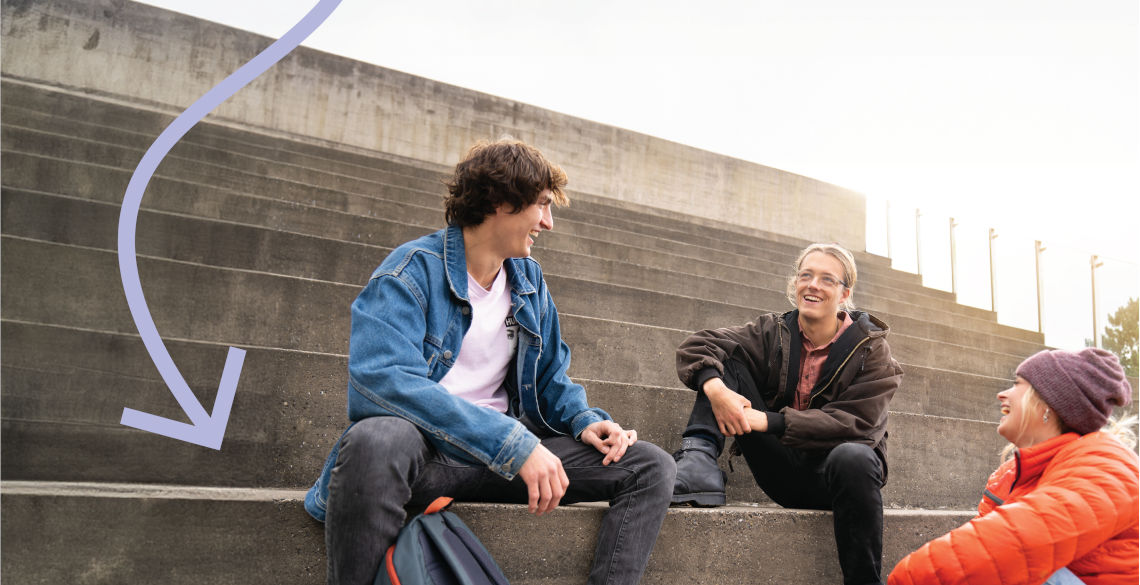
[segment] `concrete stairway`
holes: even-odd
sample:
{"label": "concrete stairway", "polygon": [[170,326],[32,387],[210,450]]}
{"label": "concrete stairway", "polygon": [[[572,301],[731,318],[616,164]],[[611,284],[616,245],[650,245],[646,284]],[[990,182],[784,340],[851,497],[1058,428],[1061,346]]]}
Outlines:
{"label": "concrete stairway", "polygon": [[[358,149],[206,122],[193,129],[161,164],[144,197],[136,234],[140,273],[148,304],[176,364],[209,411],[228,345],[249,350],[221,451],[189,445],[119,425],[124,406],[179,420],[184,416],[156,372],[129,316],[116,257],[119,205],[142,154],[173,116],[139,106],[5,79],[0,91],[3,125],[0,140],[3,384],[2,389],[3,573],[14,582],[320,583],[324,577],[323,529],[301,511],[300,500],[343,427],[349,305],[376,264],[397,244],[442,227],[441,180],[448,169]],[[555,210],[555,231],[541,236],[535,250],[560,310],[564,335],[574,354],[571,375],[586,385],[592,401],[645,439],[673,451],[694,396],[674,375],[673,351],[694,329],[742,323],[762,311],[785,311],[784,280],[803,241],[634,206],[572,191],[572,206]],[[925,541],[967,520],[1003,441],[995,433],[996,392],[1005,387],[1020,359],[1041,348],[1040,335],[997,324],[991,313],[957,305],[950,294],[923,288],[915,276],[891,270],[887,260],[861,253],[855,301],[892,325],[891,346],[907,375],[892,405],[885,568]],[[739,458],[728,487],[733,506],[717,510],[671,509],[645,579],[646,583],[819,583],[840,581],[828,513],[781,509],[768,503]],[[457,507],[517,584],[561,584],[583,580],[602,508],[578,504],[535,519],[518,506],[464,504]],[[523,547],[535,552],[521,557],[507,553]]]}

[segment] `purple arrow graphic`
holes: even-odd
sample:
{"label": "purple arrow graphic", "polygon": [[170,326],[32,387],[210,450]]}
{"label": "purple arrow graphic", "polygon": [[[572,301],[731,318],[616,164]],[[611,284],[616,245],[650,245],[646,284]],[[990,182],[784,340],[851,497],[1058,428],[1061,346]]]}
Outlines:
{"label": "purple arrow graphic", "polygon": [[317,5],[283,36],[208,92],[174,120],[158,137],[143,156],[128,185],[121,209],[118,228],[118,254],[121,277],[131,314],[148,352],[165,382],[190,420],[190,425],[125,407],[120,424],[218,450],[220,450],[245,356],[245,350],[229,347],[212,414],[206,412],[193,393],[171,358],[156,328],[146,302],[139,277],[135,245],[137,217],[146,187],[158,165],[176,143],[207,114],[293,50],[323,22],[339,4],[341,0],[321,0]]}

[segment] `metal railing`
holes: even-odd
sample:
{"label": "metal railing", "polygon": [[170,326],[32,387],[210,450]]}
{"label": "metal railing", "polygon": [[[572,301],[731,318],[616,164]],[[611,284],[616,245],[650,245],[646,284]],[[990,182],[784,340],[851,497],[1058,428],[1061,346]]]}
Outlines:
{"label": "metal railing", "polygon": [[[1046,345],[1071,349],[1092,345],[1101,346],[1107,318],[1133,298],[1140,297],[1140,266],[1134,261],[1079,248],[1063,242],[1050,243],[1042,239],[1031,239],[1014,230],[963,217],[949,216],[944,218],[921,209],[893,208],[889,200],[877,203],[868,200],[867,251],[889,257],[894,268],[919,273],[925,286],[953,292],[960,303],[994,311],[1000,323],[1043,333]],[[914,241],[914,247],[898,247],[897,242]]]}

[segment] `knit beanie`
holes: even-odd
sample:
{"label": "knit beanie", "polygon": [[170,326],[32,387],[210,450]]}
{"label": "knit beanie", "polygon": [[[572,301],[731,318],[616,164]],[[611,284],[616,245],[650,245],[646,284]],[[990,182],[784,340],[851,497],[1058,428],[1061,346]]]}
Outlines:
{"label": "knit beanie", "polygon": [[1115,354],[1098,348],[1087,348],[1079,351],[1044,350],[1026,359],[1017,369],[1016,374],[1027,380],[1050,408],[1056,412],[1066,426],[1082,435],[1096,431],[1103,427],[1114,407],[1130,403],[1132,390]]}

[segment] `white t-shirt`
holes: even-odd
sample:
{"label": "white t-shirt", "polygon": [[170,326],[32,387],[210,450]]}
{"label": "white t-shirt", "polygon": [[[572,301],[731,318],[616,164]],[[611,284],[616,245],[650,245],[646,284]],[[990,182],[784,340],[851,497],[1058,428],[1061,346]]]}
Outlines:
{"label": "white t-shirt", "polygon": [[485,289],[468,273],[469,300],[472,306],[472,323],[464,337],[460,351],[453,366],[440,382],[450,393],[478,405],[506,412],[508,404],[508,397],[502,386],[517,345],[518,324],[510,314],[511,296],[506,283],[505,269],[500,268],[490,290]]}

